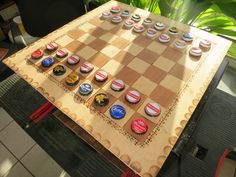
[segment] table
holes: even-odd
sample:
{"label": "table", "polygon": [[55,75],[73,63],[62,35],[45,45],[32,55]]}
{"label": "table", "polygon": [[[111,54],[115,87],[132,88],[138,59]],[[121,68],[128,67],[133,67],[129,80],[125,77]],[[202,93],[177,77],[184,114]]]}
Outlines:
{"label": "table", "polygon": [[[224,39],[194,28],[170,20],[164,17],[154,15],[140,9],[137,9],[115,1],[111,1],[106,4],[75,20],[48,35],[14,55],[6,59],[4,62],[38,91],[61,111],[69,117],[114,155],[130,168],[141,176],[155,176],[162,166],[205,92],[215,74],[220,66],[227,51],[232,43]],[[31,59],[30,53],[38,49],[43,49],[45,45],[53,40],[61,47],[65,47],[69,50],[70,54],[75,53],[81,57],[82,62],[89,61],[95,65],[95,70],[91,74],[85,75],[78,73],[81,77],[81,83],[89,81],[94,84],[95,92],[98,93],[105,90],[111,99],[109,107],[115,103],[123,104],[127,109],[128,113],[126,118],[121,121],[112,120],[109,116],[109,109],[99,108],[93,104],[93,94],[89,97],[82,97],[76,93],[78,88],[68,88],[64,83],[65,76],[61,77],[56,77],[52,75],[52,69],[48,69],[42,68],[39,61]],[[174,46],[178,36],[171,36],[171,41],[167,44],[158,43],[158,38],[148,39],[144,33],[140,34],[122,28],[122,23],[116,25],[106,20],[99,19],[101,12],[109,11],[114,5],[118,5],[123,10],[127,9],[131,12],[140,14],[143,17],[149,17],[156,21],[163,21],[168,27],[175,26],[179,29],[181,34],[186,31],[190,31],[196,36],[194,42],[188,45],[185,50],[177,50]],[[132,106],[125,102],[122,96],[109,90],[109,82],[113,79],[118,76],[127,82],[127,87],[124,93],[131,88],[138,90],[142,93],[143,99],[137,106]],[[191,46],[198,44],[202,38],[206,38],[212,42],[212,48],[208,51],[204,51],[201,58],[192,57],[188,54]],[[130,123],[137,116],[144,116],[148,124],[148,132],[142,136],[134,134],[130,129]],[[162,109],[161,115],[156,119],[146,116],[143,110],[143,106],[150,100],[158,100]],[[101,68],[109,73],[110,78],[105,85],[93,82],[93,73],[100,68]],[[78,72],[79,67],[74,68],[57,58],[55,54],[49,54],[56,59],[56,63],[64,64],[68,71]],[[137,77],[128,78],[129,72],[135,70]],[[91,45],[93,40],[100,41],[99,45]],[[163,72],[162,80],[160,74],[158,78],[152,76]],[[121,57],[116,57],[121,53],[126,53]],[[129,63],[127,56],[131,56]],[[165,72],[159,71],[161,67]],[[104,60],[106,64],[101,66]],[[158,31],[158,36],[162,33]],[[105,42],[105,46],[100,45]],[[49,55],[46,51],[44,55]],[[145,60],[148,55],[149,60]],[[125,58],[125,60],[120,60],[120,58]]]}

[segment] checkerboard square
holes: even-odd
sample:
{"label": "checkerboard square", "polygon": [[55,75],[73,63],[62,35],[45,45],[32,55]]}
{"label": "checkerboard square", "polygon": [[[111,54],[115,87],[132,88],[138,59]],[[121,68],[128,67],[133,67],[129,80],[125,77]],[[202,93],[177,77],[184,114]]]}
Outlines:
{"label": "checkerboard square", "polygon": [[153,130],[156,125],[156,124],[145,118],[144,118],[147,124],[148,128],[146,133],[142,134],[142,136],[140,136],[140,135],[133,132],[131,128],[131,126],[133,119],[139,117],[143,117],[143,116],[136,112],[127,122],[124,126],[124,131],[126,131],[128,133],[140,142],[145,142],[145,141]]}
{"label": "checkerboard square", "polygon": [[126,51],[135,56],[139,54],[143,49],[143,47],[141,47],[135,44],[132,43],[130,44],[123,50]]}
{"label": "checkerboard square", "polygon": [[158,42],[154,41],[149,45],[148,45],[147,49],[148,49],[160,55],[166,50],[167,46],[164,45]]}
{"label": "checkerboard square", "polygon": [[137,72],[133,70],[128,67],[124,67],[116,76],[118,80],[119,79],[123,80],[126,84],[131,85],[142,75]]}
{"label": "checkerboard square", "polygon": [[114,46],[110,45],[107,46],[100,51],[102,53],[106,55],[107,56],[112,58],[113,57],[120,52],[120,49]]}
{"label": "checkerboard square", "polygon": [[105,64],[102,68],[104,70],[114,76],[115,75],[118,73],[119,73],[119,71],[125,66],[116,61],[112,59],[113,60],[111,60]]}
{"label": "checkerboard square", "polygon": [[99,68],[103,67],[110,59],[111,58],[109,58],[103,54],[99,52],[97,53],[92,57],[89,59],[89,63],[90,61],[91,63]]}
{"label": "checkerboard square", "polygon": [[144,94],[149,96],[153,90],[154,90],[157,85],[156,83],[147,78],[143,76],[142,76],[131,86]]}
{"label": "checkerboard square", "polygon": [[86,46],[84,44],[79,42],[80,41],[75,40],[73,41],[64,47],[67,49],[71,52],[74,53],[78,52],[80,50]]}
{"label": "checkerboard square", "polygon": [[175,62],[172,61],[162,56],[161,56],[152,64],[155,66],[163,70],[164,71],[169,72],[171,68],[175,65]]}
{"label": "checkerboard square", "polygon": [[160,82],[160,85],[172,91],[177,93],[184,84],[184,81],[181,80],[169,74]]}
{"label": "checkerboard square", "polygon": [[99,17],[98,16],[93,18],[90,20],[90,23],[96,26],[99,26],[105,21],[103,20]]}
{"label": "checkerboard square", "polygon": [[91,32],[89,33],[97,38],[101,36],[107,32],[108,31],[106,31],[103,29],[99,27],[96,28],[90,31]]}
{"label": "checkerboard square", "polygon": [[76,40],[81,41],[79,42],[83,43],[87,45],[96,39],[96,38],[88,33],[87,33],[83,35]]}
{"label": "checkerboard square", "polygon": [[72,30],[71,30],[67,33],[69,37],[73,38],[71,39],[76,39],[81,36],[85,34],[85,32],[79,29],[74,29]]}
{"label": "checkerboard square", "polygon": [[114,59],[120,63],[123,63],[121,64],[126,65],[130,63],[134,57],[134,56],[129,53],[124,51],[120,51],[118,54],[113,57],[113,59]]}
{"label": "checkerboard square", "polygon": [[137,112],[144,116],[145,117],[149,120],[156,124],[159,122],[162,115],[162,113],[166,112],[165,111],[165,108],[160,105],[161,109],[161,113],[157,116],[155,117],[149,116],[147,113],[146,115],[145,108],[148,103],[152,103],[156,101],[154,101],[149,98],[148,97],[140,107]]}
{"label": "checkerboard square", "polygon": [[171,104],[176,96],[176,93],[175,93],[168,89],[160,85],[158,85],[153,91],[150,96],[150,97],[153,101],[158,103],[162,106],[166,108]]}
{"label": "checkerboard square", "polygon": [[61,37],[55,41],[56,43],[62,46],[65,46],[73,41],[75,39],[73,39],[67,35],[65,35]]}
{"label": "checkerboard square", "polygon": [[142,50],[137,56],[137,57],[150,64],[152,64],[156,61],[159,56],[157,53],[153,52],[152,51],[145,48],[145,49]]}
{"label": "checkerboard square", "polygon": [[119,36],[125,33],[126,31],[127,33],[127,30],[123,28],[119,27],[121,26],[117,26],[111,30],[109,31],[113,34],[115,34]]}
{"label": "checkerboard square", "polygon": [[188,55],[189,56],[185,56],[183,57],[179,60],[178,61],[179,64],[183,65],[183,66],[192,70],[194,70],[197,66],[197,65],[201,64],[195,60],[191,59],[192,58]]}
{"label": "checkerboard square", "polygon": [[78,27],[79,29],[85,32],[87,32],[91,31],[91,30],[96,28],[96,26],[92,24],[91,24],[88,22],[85,23]]}
{"label": "checkerboard square", "polygon": [[110,80],[102,89],[106,91],[107,92],[108,92],[114,96],[114,97],[118,98],[130,87],[126,84],[124,89],[121,91],[115,91],[111,89],[111,85],[112,81],[113,81],[117,78],[114,78]]}
{"label": "checkerboard square", "polygon": [[122,38],[117,38],[111,42],[112,45],[118,47],[116,48],[120,48],[121,49],[126,47],[130,42],[129,41]]}
{"label": "checkerboard square", "polygon": [[185,81],[189,81],[188,80],[192,74],[192,71],[191,70],[187,68],[182,65],[178,64],[176,64],[170,71],[169,73],[178,78]]}
{"label": "checkerboard square", "polygon": [[105,21],[99,26],[99,27],[105,30],[109,31],[115,27],[117,25],[112,24],[111,22]]}
{"label": "checkerboard square", "polygon": [[156,83],[160,83],[160,81],[162,81],[167,74],[166,72],[152,65],[152,66],[149,67],[144,74],[144,76]]}
{"label": "checkerboard square", "polygon": [[145,47],[151,44],[152,42],[152,40],[150,38],[146,37],[146,34],[145,36],[141,35],[139,36],[133,40],[133,44],[134,43],[142,47]]}
{"label": "checkerboard square", "polygon": [[107,43],[111,43],[113,41],[118,38],[117,36],[111,33],[106,33],[100,37],[98,38],[100,39],[107,42]]}
{"label": "checkerboard square", "polygon": [[61,81],[72,72],[72,70],[64,65],[63,64],[59,64],[65,67],[64,68],[66,69],[66,72],[62,75],[58,76],[54,74],[53,73],[53,68],[57,66],[58,65],[52,65],[54,66],[50,68],[52,69],[47,72],[54,78],[59,81]]}
{"label": "checkerboard square", "polygon": [[183,57],[183,53],[178,50],[177,50],[173,48],[169,47],[164,51],[162,56],[171,60],[176,61],[182,58]]}
{"label": "checkerboard square", "polygon": [[123,38],[131,42],[137,37],[138,37],[138,34],[134,33],[130,30],[129,30],[125,32],[120,36]]}
{"label": "checkerboard square", "polygon": [[93,56],[93,55],[97,53],[98,52],[94,49],[88,46],[85,46],[85,47],[76,53],[78,55],[82,57],[86,60],[87,60]]}
{"label": "checkerboard square", "polygon": [[141,74],[142,74],[147,70],[150,65],[149,63],[145,62],[142,60],[136,57],[136,58],[133,59],[127,66]]}
{"label": "checkerboard square", "polygon": [[98,51],[102,50],[107,44],[106,42],[102,40],[97,38],[98,39],[96,39],[88,45]]}
{"label": "checkerboard square", "polygon": [[[93,74],[94,76],[94,74],[98,69],[95,65],[93,69],[91,72],[87,73],[83,73],[80,71],[80,67],[79,67],[74,70],[75,72],[80,74],[82,77],[87,79],[91,77]],[[80,66],[83,64],[81,61]]]}
{"label": "checkerboard square", "polygon": [[122,102],[118,100],[111,106],[112,107],[114,105],[119,105],[123,106],[126,110],[126,113],[124,118],[120,119],[115,119],[111,117],[110,112],[110,108],[105,112],[105,115],[115,122],[117,124],[122,127],[125,125],[125,124],[131,117],[134,113],[135,111],[129,107],[128,107]]}

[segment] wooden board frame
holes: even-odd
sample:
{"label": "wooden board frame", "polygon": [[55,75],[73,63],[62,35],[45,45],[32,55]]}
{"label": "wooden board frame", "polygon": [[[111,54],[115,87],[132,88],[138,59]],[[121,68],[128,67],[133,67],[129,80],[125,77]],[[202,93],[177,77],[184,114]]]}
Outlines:
{"label": "wooden board frame", "polygon": [[137,173],[141,176],[147,177],[156,176],[156,175],[166,159],[196,107],[207,88],[210,82],[221,64],[226,53],[231,44],[231,42],[220,37],[212,35],[208,33],[192,27],[170,20],[166,18],[151,14],[145,11],[139,9],[134,9],[140,13],[145,13],[153,19],[157,19],[162,21],[167,24],[173,25],[180,29],[180,30],[187,31],[209,39],[215,44],[213,50],[201,64],[193,76],[178,96],[165,118],[164,118],[148,143],[141,145],[130,140],[127,136],[116,129],[108,122],[103,119],[101,115],[96,112],[92,111],[81,101],[73,98],[69,91],[59,86],[45,75],[37,71],[38,70],[25,60],[33,51],[43,46],[59,37],[70,30],[92,18],[101,14],[101,12],[108,10],[111,6],[118,5],[123,8],[133,10],[134,8],[115,1],[111,1],[85,15],[69,23],[13,55],[3,61],[8,66],[31,85],[46,98],[59,109],[85,130],[106,148]]}

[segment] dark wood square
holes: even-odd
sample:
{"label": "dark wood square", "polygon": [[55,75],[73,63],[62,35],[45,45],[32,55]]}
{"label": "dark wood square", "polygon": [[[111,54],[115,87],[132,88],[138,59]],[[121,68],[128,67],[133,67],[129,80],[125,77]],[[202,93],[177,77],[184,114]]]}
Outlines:
{"label": "dark wood square", "polygon": [[150,96],[150,98],[154,101],[158,103],[164,107],[167,108],[169,105],[173,100],[176,96],[176,93],[173,92],[160,85],[158,85],[153,91]]}
{"label": "dark wood square", "polygon": [[121,50],[123,51],[121,51],[116,55],[112,58],[114,59],[120,63],[124,65],[128,65],[132,60],[134,57],[133,55],[132,55],[128,52]]}
{"label": "dark wood square", "polygon": [[133,70],[128,67],[124,67],[116,76],[117,79],[119,79],[123,80],[126,84],[131,85],[142,75],[137,72]]}
{"label": "dark wood square", "polygon": [[103,54],[99,52],[100,53],[95,54],[94,56],[89,59],[89,63],[90,61],[91,63],[99,68],[102,68],[109,60],[109,58]]}
{"label": "dark wood square", "polygon": [[171,47],[169,47],[163,52],[162,56],[174,61],[176,61],[182,58],[183,57],[183,53]]}
{"label": "dark wood square", "polygon": [[142,50],[137,56],[137,57],[150,64],[152,64],[158,59],[159,55],[157,53],[153,52],[152,51],[145,48],[145,49]]}
{"label": "dark wood square", "polygon": [[158,84],[160,83],[162,79],[164,79],[167,73],[164,71],[152,65],[146,70],[146,73],[145,71],[144,76],[156,83]]}
{"label": "dark wood square", "polygon": [[85,32],[79,29],[72,29],[74,30],[70,30],[67,34],[68,36],[74,39],[76,39],[80,37],[84,34],[85,34]]}
{"label": "dark wood square", "polygon": [[178,64],[176,64],[169,72],[169,73],[182,80],[187,81],[188,81],[190,77],[192,74],[192,70],[191,70],[187,68],[182,65]]}
{"label": "dark wood square", "polygon": [[96,39],[88,45],[98,51],[102,50],[107,44],[108,43],[104,41],[98,38]]}
{"label": "dark wood square", "polygon": [[86,46],[82,43],[76,40],[73,41],[64,47],[66,48],[66,49],[73,53],[76,53],[84,47]]}
{"label": "dark wood square", "polygon": [[152,40],[149,38],[143,35],[140,35],[134,39],[133,42],[134,43],[140,46],[145,48],[147,46],[150,44],[151,44]]}

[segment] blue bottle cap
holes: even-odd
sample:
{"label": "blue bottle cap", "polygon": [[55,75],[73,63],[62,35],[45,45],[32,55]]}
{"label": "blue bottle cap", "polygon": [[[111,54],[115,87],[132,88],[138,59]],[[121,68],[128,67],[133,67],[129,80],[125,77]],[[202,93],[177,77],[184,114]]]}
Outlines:
{"label": "blue bottle cap", "polygon": [[93,86],[92,85],[87,83],[84,83],[80,85],[79,89],[79,93],[82,95],[86,95],[90,94],[93,90]]}
{"label": "blue bottle cap", "polygon": [[120,105],[113,105],[110,109],[110,114],[112,118],[117,119],[121,119],[126,115],[126,111],[124,107]]}
{"label": "blue bottle cap", "polygon": [[41,63],[43,67],[48,67],[52,65],[53,63],[54,65],[55,60],[53,58],[49,57],[48,57],[44,59],[43,59]]}

